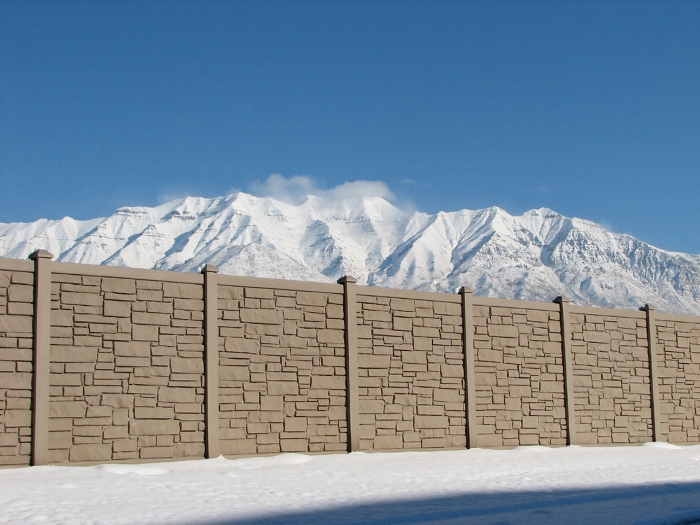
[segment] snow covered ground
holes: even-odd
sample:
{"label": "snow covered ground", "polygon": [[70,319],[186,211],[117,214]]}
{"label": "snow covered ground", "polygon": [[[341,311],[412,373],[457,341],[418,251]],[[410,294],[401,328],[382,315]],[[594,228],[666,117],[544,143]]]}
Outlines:
{"label": "snow covered ground", "polygon": [[433,452],[363,453],[312,456],[293,454],[233,460],[219,459],[133,465],[113,464],[85,467],[38,467],[0,470],[0,523],[143,524],[209,524],[213,525],[293,523],[450,524],[476,523],[493,524],[587,524],[598,523],[679,524],[700,523],[700,446],[680,447],[664,444],[649,444],[639,447],[567,448],[523,447],[511,450],[474,450]]}

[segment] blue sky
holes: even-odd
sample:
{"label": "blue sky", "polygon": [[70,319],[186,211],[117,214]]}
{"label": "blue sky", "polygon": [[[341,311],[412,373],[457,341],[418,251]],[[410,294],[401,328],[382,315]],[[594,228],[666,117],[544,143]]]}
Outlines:
{"label": "blue sky", "polygon": [[[0,0],[0,222],[104,216],[123,205],[155,205],[168,198],[187,195],[216,196],[239,190],[264,193],[274,186],[329,189],[351,180],[381,181],[367,190],[394,194],[396,204],[429,212],[498,205],[514,215],[541,206],[596,222],[667,249],[700,253],[700,18],[698,1],[503,1],[499,2],[325,1],[64,1]],[[266,182],[271,173],[285,176]]]}

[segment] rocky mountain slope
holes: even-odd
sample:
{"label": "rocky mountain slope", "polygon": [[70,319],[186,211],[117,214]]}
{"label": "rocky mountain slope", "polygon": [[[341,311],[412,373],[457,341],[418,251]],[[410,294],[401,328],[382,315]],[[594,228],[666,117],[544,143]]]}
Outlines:
{"label": "rocky mountain slope", "polygon": [[648,302],[662,311],[700,314],[700,256],[664,251],[632,237],[611,232],[594,223],[564,216],[547,209],[534,209],[515,217],[496,207],[431,214],[402,211],[378,197],[339,200],[309,196],[301,206],[239,193],[219,198],[185,198],[154,207],[123,207],[110,216],[81,222],[67,217],[57,221],[41,220],[31,223],[0,224],[0,257],[25,258],[36,249],[47,249],[60,261],[195,272],[205,263],[215,264],[225,274],[332,282],[346,273],[357,277],[359,283],[386,287],[455,292],[462,284],[474,288],[476,295],[549,301],[559,295],[568,295],[576,304],[635,309]]}

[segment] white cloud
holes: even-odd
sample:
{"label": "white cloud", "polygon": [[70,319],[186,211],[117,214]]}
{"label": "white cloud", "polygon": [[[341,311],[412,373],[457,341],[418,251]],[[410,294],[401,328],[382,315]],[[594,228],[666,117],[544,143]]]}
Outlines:
{"label": "white cloud", "polygon": [[307,196],[316,193],[315,185],[311,178],[304,176],[295,176],[287,178],[280,174],[273,174],[263,181],[256,180],[251,183],[251,192],[260,197],[271,197],[284,202],[295,204],[299,204],[305,200]]}
{"label": "white cloud", "polygon": [[250,188],[251,193],[261,197],[269,197],[292,204],[300,204],[310,195],[334,199],[365,197],[380,197],[391,201],[395,196],[384,182],[360,180],[344,183],[330,189],[325,190],[319,189],[312,178],[305,176],[294,176],[287,178],[280,174],[273,174],[263,181],[256,180],[251,183]]}
{"label": "white cloud", "polygon": [[380,181],[375,181],[357,180],[359,181],[347,182],[342,184],[324,192],[322,192],[336,199],[344,198],[363,197],[380,197],[387,200],[393,200],[395,196],[386,184]]}

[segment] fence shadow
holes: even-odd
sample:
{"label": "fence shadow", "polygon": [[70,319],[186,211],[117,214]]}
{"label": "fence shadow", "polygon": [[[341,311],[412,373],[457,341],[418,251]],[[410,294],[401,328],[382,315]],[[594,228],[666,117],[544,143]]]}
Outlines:
{"label": "fence shadow", "polygon": [[519,524],[593,524],[604,523],[648,525],[688,525],[700,523],[700,483],[675,483],[622,487],[570,490],[507,492],[483,492],[444,497],[388,501],[365,504],[340,506],[309,511],[290,511],[254,518],[230,518],[201,522],[205,525],[264,525],[321,524],[344,525],[356,524],[373,525],[438,523],[442,525],[470,523],[486,523],[494,525]]}

